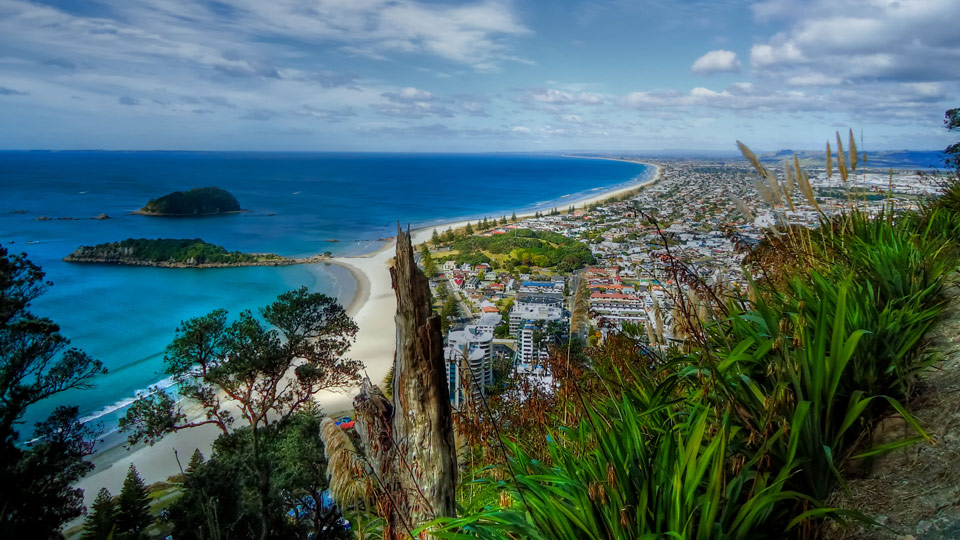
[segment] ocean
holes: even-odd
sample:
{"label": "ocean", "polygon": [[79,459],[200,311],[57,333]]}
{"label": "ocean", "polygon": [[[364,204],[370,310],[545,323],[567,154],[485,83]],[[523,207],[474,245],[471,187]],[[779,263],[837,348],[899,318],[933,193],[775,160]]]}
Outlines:
{"label": "ocean", "polygon": [[[0,241],[11,253],[25,252],[54,285],[31,306],[33,313],[53,319],[74,345],[104,362],[110,372],[94,379],[94,389],[63,392],[29,409],[20,437],[28,441],[34,424],[60,404],[78,405],[84,420],[98,424],[109,434],[135,394],[164,381],[162,355],[180,321],[223,307],[233,315],[269,304],[281,292],[303,285],[350,303],[356,285],[349,272],[333,264],[213,269],[172,269],[63,263],[61,259],[79,246],[137,238],[199,238],[232,250],[302,256],[330,251],[339,256],[359,255],[379,248],[382,238],[395,235],[397,222],[419,228],[463,219],[566,206],[571,201],[648,178],[653,168],[628,162],[533,155],[469,155],[208,152],[0,152]],[[247,213],[194,218],[158,218],[130,214],[152,199],[173,191],[216,185],[233,193]],[[103,212],[111,219],[90,220]]]}

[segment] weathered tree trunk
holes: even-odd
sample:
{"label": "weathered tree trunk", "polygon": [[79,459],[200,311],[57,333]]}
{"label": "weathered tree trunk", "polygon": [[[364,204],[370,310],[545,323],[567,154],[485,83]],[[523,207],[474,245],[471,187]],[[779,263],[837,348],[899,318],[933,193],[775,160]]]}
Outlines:
{"label": "weathered tree trunk", "polygon": [[355,402],[359,432],[368,458],[385,493],[378,505],[391,531],[384,533],[387,538],[407,537],[412,529],[436,517],[456,515],[457,466],[451,407],[447,385],[440,318],[432,313],[428,280],[416,265],[409,234],[398,227],[395,267],[391,269],[392,284],[397,296],[396,333],[392,405],[369,381],[365,382]]}

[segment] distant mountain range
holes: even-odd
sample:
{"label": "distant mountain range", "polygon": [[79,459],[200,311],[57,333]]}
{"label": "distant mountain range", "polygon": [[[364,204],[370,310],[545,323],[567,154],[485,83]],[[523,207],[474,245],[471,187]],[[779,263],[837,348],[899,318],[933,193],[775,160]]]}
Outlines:
{"label": "distant mountain range", "polygon": [[[938,150],[890,150],[867,152],[866,166],[870,168],[918,169],[923,170],[943,167],[943,153]],[[738,151],[717,150],[669,149],[655,151],[633,152],[568,152],[564,155],[577,155],[587,157],[608,157],[615,158],[624,157],[658,159],[702,159],[724,161],[744,160]],[[799,150],[797,154],[802,166],[810,168],[823,167],[825,163],[825,151]],[[793,159],[794,150],[780,150],[774,152],[770,151],[757,153],[759,159],[766,163],[779,163],[786,159]]]}
{"label": "distant mountain range", "polygon": [[[920,170],[943,167],[943,153],[938,151],[895,150],[897,151],[887,151],[867,152],[866,167],[871,168],[919,169]],[[825,163],[825,151],[798,151],[797,154],[803,167],[822,167]],[[781,150],[776,152],[767,152],[758,154],[758,158],[763,162],[772,163],[781,162],[785,159],[793,159],[794,150]]]}

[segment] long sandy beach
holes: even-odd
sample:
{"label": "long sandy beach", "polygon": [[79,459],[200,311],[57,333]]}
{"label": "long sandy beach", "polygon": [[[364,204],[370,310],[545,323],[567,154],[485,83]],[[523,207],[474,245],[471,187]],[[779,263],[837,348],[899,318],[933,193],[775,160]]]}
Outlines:
{"label": "long sandy beach", "polygon": [[[367,376],[375,383],[382,382],[392,363],[395,350],[395,323],[396,301],[389,274],[389,264],[394,254],[394,242],[386,242],[379,250],[365,256],[332,258],[328,263],[341,265],[349,270],[357,282],[356,291],[347,310],[357,323],[359,328],[355,343],[348,352],[348,357],[364,362]],[[195,449],[209,456],[212,443],[220,433],[214,426],[208,425],[197,428],[187,429],[168,436],[153,446],[141,446],[128,450],[119,445],[94,456],[95,470],[76,485],[84,490],[85,503],[89,508],[100,489],[105,486],[113,495],[119,492],[129,465],[134,463],[147,484],[164,480],[180,472],[180,466],[185,467]],[[654,168],[653,174],[645,180],[611,190],[601,191],[589,197],[562,203],[579,207],[621,195],[658,181],[660,174],[659,165],[643,163]],[[345,392],[321,392],[316,399],[328,413],[351,410],[355,388]],[[466,220],[416,229],[411,239],[415,245],[428,241],[434,229],[458,228],[466,225]],[[517,217],[523,218],[532,216],[535,212],[528,212]]]}

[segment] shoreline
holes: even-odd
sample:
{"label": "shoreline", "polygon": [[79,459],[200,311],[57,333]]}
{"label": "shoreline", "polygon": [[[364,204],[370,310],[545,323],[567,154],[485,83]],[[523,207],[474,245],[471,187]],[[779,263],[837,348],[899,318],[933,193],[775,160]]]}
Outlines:
{"label": "shoreline", "polygon": [[[561,155],[561,157],[576,159],[592,159],[625,162],[647,166],[653,169],[653,173],[647,179],[596,193],[583,198],[563,203],[569,206],[582,206],[602,202],[640,189],[655,183],[660,180],[661,166],[654,163],[617,158]],[[465,227],[468,222],[473,222],[482,218],[474,217],[468,218],[459,218],[430,225],[410,226],[411,238],[414,247],[429,241],[433,229],[450,228],[457,230]],[[371,251],[356,255],[334,257],[324,261],[345,266],[344,261],[376,257],[383,251],[392,247],[391,242],[395,241],[395,236],[384,240],[380,246]],[[509,213],[516,213],[518,220],[534,217],[538,211],[543,210],[539,208],[532,209],[499,211],[503,216]]]}
{"label": "shoreline", "polygon": [[[637,161],[619,158],[560,155],[560,157],[575,159],[591,159],[631,163],[653,168],[653,173],[646,179],[623,186],[598,191],[594,194],[570,201],[563,201],[564,206],[583,206],[600,202],[631,192],[655,183],[660,179],[661,166],[647,161]],[[433,229],[450,228],[456,230],[463,227],[469,222],[477,221],[481,217],[467,217],[431,225],[419,226],[411,229],[413,247],[430,240],[430,236],[422,236],[425,230],[431,234]],[[509,210],[500,210],[501,216],[516,212],[518,220],[533,217],[539,211],[546,209],[538,206],[532,209],[528,207],[517,211]],[[382,246],[368,256],[385,248]],[[566,212],[561,210],[561,214]]]}
{"label": "shoreline", "polygon": [[[374,250],[360,255],[327,258],[320,262],[327,264],[335,264],[349,271],[356,282],[355,292],[346,310],[359,327],[355,342],[346,353],[347,357],[364,362],[364,372],[374,384],[380,384],[392,365],[395,352],[395,325],[396,301],[389,270],[396,238],[392,237]],[[167,436],[152,446],[141,446],[128,450],[119,444],[95,453],[90,460],[97,464],[97,468],[75,485],[84,490],[84,501],[89,508],[101,487],[106,487],[114,495],[118,494],[129,465],[135,463],[141,475],[148,484],[164,480],[180,471],[177,456],[181,464],[189,460],[195,449],[199,449],[205,456],[209,456],[213,442],[221,432],[211,424],[202,427],[186,429]],[[661,167],[653,163],[607,158],[581,158],[588,159],[606,159],[629,162],[652,167],[653,171],[647,178],[627,185],[609,189],[569,202],[564,205],[583,206],[617,197],[655,183],[660,179]],[[341,392],[325,391],[316,395],[315,399],[327,413],[352,410],[356,387]],[[448,228],[458,229],[477,219],[461,219],[411,228],[411,242],[416,246],[430,240],[433,229]],[[540,208],[516,212],[518,219],[524,219],[535,215]]]}

